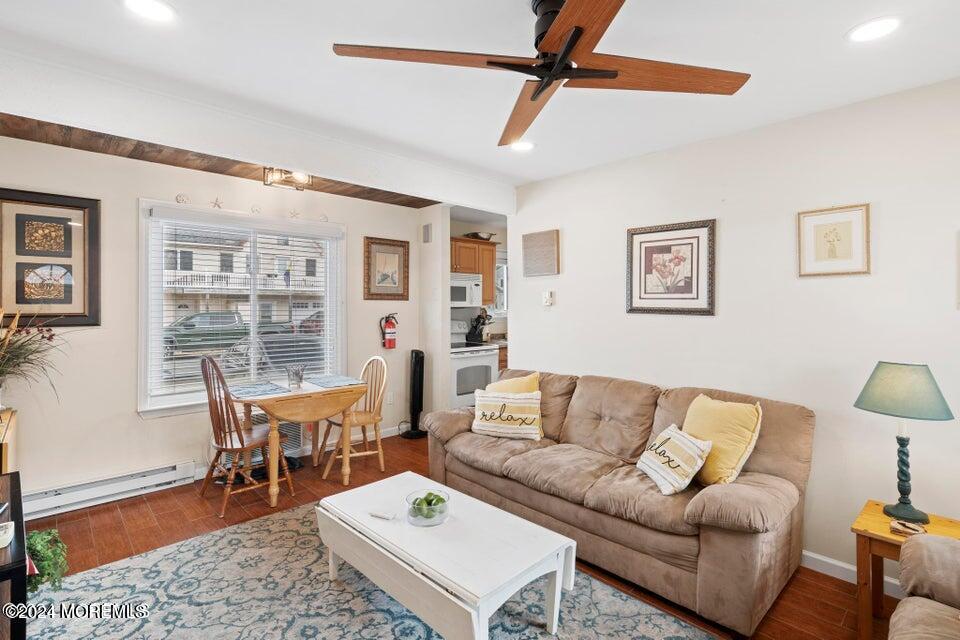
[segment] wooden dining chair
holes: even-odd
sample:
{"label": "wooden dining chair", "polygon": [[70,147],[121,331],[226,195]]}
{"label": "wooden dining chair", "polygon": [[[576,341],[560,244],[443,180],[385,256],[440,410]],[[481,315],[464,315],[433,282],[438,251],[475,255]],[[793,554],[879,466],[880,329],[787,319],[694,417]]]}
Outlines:
{"label": "wooden dining chair", "polygon": [[[382,404],[388,379],[386,362],[381,356],[374,356],[367,360],[362,370],[361,378],[367,385],[366,392],[355,405],[345,412],[349,417],[350,428],[360,427],[362,433],[363,451],[358,451],[351,445],[344,451],[342,437],[338,439],[337,444],[330,455],[322,475],[323,480],[327,478],[332,468],[335,459],[345,457],[360,457],[378,455],[380,471],[385,471],[380,425],[382,421]],[[313,440],[313,460],[316,467],[325,449],[332,426],[342,427],[343,421],[328,419],[321,445],[318,447],[318,437]],[[367,426],[373,426],[376,446],[375,450],[370,450],[367,430]]]}
{"label": "wooden dining chair", "polygon": [[[227,504],[231,495],[253,490],[265,484],[257,481],[250,474],[255,469],[265,467],[269,458],[267,453],[269,425],[246,425],[238,418],[234,401],[217,362],[211,356],[204,356],[201,361],[201,371],[206,389],[213,436],[211,444],[215,452],[200,490],[202,497],[214,476],[226,477],[219,517],[223,519]],[[279,462],[291,495],[294,491],[286,460],[280,451]],[[252,452],[257,449],[261,451],[262,463],[255,465],[251,464]],[[243,480],[243,487],[234,489],[234,481],[238,472]],[[224,465],[227,461],[220,461],[225,456],[234,458],[228,470]],[[281,433],[281,442],[287,437]]]}

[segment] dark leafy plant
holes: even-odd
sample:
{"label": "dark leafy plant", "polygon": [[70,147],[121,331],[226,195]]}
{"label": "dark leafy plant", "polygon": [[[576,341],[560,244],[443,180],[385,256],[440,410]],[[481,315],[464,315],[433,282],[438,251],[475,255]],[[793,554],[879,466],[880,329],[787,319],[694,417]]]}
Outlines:
{"label": "dark leafy plant", "polygon": [[42,584],[49,583],[52,590],[60,590],[63,577],[68,570],[68,566],[66,557],[67,547],[60,538],[58,530],[54,529],[30,532],[27,536],[27,550],[39,573],[27,578],[27,586],[30,593],[36,592]]}

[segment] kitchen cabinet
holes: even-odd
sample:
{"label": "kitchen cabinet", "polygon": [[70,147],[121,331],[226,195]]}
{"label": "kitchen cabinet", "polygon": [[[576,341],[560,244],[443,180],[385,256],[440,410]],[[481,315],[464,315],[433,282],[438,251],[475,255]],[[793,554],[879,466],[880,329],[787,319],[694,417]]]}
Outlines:
{"label": "kitchen cabinet", "polygon": [[466,238],[451,238],[451,271],[455,273],[469,273],[482,275],[483,280],[482,299],[483,305],[491,305],[495,303],[496,259],[496,253],[497,243]]}
{"label": "kitchen cabinet", "polygon": [[451,251],[452,271],[458,273],[480,273],[479,246],[474,242],[457,239],[451,239]]}
{"label": "kitchen cabinet", "polygon": [[480,272],[482,276],[482,298],[484,306],[494,304],[495,300],[496,268],[496,245],[492,244],[479,246],[479,262]]}

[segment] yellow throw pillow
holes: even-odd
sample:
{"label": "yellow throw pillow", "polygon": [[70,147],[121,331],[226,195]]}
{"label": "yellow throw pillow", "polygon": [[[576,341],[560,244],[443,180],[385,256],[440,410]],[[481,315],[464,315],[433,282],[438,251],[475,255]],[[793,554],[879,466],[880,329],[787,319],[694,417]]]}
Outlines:
{"label": "yellow throw pillow", "polygon": [[486,391],[494,391],[508,393],[531,393],[539,390],[539,372],[535,372],[526,376],[514,378],[504,379],[491,383],[486,386]]}
{"label": "yellow throw pillow", "polygon": [[712,442],[712,447],[703,466],[697,476],[697,480],[704,485],[732,483],[737,478],[755,446],[761,425],[762,413],[759,403],[755,405],[714,400],[701,393],[691,404],[687,411],[682,430],[695,438]]}
{"label": "yellow throw pillow", "polygon": [[472,432],[497,437],[520,439],[540,440],[543,436],[541,423],[540,406],[541,395],[539,391],[527,393],[510,393],[495,391],[488,391],[477,389],[475,393],[475,417],[472,426]]}

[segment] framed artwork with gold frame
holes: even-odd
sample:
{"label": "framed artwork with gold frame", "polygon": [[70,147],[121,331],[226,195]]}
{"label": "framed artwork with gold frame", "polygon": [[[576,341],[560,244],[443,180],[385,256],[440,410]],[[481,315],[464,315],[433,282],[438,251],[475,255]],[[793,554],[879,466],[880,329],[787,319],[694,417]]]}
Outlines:
{"label": "framed artwork with gold frame", "polygon": [[0,189],[0,307],[5,309],[4,324],[8,324],[17,310],[23,318],[33,318],[47,326],[95,326],[100,324],[100,200],[8,189]]}
{"label": "framed artwork with gold frame", "polygon": [[802,277],[869,274],[871,269],[870,242],[870,204],[857,204],[826,209],[800,212],[797,219],[798,247],[798,274]]}
{"label": "framed artwork with gold frame", "polygon": [[364,300],[390,300],[405,301],[409,299],[409,242],[373,237],[364,237]]}

